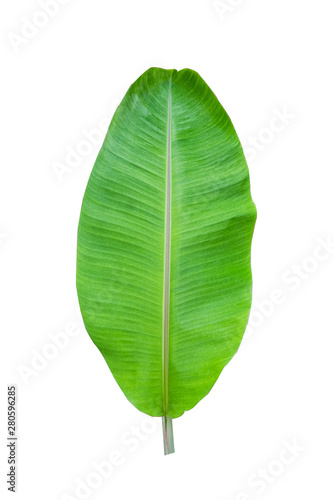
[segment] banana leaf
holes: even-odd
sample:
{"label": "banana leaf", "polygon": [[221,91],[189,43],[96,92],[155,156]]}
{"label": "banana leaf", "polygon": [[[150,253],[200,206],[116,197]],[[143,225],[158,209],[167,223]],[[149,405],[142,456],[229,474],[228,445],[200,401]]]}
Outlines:
{"label": "banana leaf", "polygon": [[208,394],[221,372],[237,351],[247,324],[252,297],[251,244],[256,217],[256,209],[250,194],[249,172],[240,142],[229,117],[210,88],[195,71],[186,68],[180,71],[150,68],[131,85],[114,115],[90,176],[83,199],[78,230],[77,259],[77,290],[81,312],[87,332],[102,354],[115,379],[129,401],[140,411],[155,417],[162,417],[165,455],[174,451],[172,421],[193,407]]}

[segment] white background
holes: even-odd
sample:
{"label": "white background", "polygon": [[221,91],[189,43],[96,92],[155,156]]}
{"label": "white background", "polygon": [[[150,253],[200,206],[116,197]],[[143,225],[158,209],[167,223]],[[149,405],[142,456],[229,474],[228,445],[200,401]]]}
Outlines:
{"label": "white background", "polygon": [[[333,248],[325,243],[333,240],[332,153],[332,3],[328,0],[227,0],[216,7],[211,0],[64,1],[52,17],[44,14],[38,0],[1,2],[1,177],[0,210],[1,312],[1,454],[1,498],[12,498],[6,490],[6,384],[18,384],[18,499],[144,499],[281,500],[332,498],[332,373]],[[151,419],[134,408],[120,391],[100,354],[84,330],[77,308],[75,282],[76,232],[83,193],[100,145],[85,144],[84,156],[76,157],[76,167],[56,176],[55,165],[66,165],[67,152],[84,148],[85,134],[99,128],[103,120],[110,121],[115,106],[133,81],[151,66],[180,69],[187,67],[198,70],[228,112],[246,150],[254,140],[256,147],[248,154],[253,198],[259,210],[253,245],[254,298],[250,327],[240,349],[207,397],[174,423],[176,453],[164,458],[160,419]],[[96,476],[95,465],[107,460],[113,452],[121,454],[108,478]],[[54,334],[61,333],[63,348],[55,348]],[[76,489],[80,481],[94,486],[85,492]],[[286,449],[296,445],[294,456]],[[282,112],[284,120],[273,120]],[[74,327],[75,336],[67,334]]]}

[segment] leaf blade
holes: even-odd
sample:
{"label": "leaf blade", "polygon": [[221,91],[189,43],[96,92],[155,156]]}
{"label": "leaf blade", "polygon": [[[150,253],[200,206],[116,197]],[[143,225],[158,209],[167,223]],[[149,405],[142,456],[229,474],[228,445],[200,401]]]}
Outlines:
{"label": "leaf blade", "polygon": [[[118,383],[129,400],[139,409],[153,416],[177,417],[192,407],[208,393],[221,371],[236,351],[245,329],[251,301],[250,248],[256,212],[251,198],[247,165],[236,133],[228,116],[212,92],[199,75],[191,70],[174,71],[151,68],[132,85],[115,114],[89,180],[82,206],[78,235],[77,288],[82,315],[89,334],[105,358]],[[167,255],[169,233],[170,256]],[[168,281],[168,258],[170,265]]]}

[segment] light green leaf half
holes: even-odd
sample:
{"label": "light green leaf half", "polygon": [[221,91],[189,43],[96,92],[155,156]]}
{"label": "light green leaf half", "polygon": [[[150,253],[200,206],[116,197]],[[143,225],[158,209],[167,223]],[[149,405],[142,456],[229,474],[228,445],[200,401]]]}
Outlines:
{"label": "light green leaf half", "polygon": [[257,212],[250,194],[249,174],[241,145],[230,119],[212,91],[197,73],[187,68],[181,71],[150,68],[131,86],[116,111],[90,177],[83,200],[78,232],[77,269],[77,287],[80,306],[87,331],[103,355],[118,384],[132,404],[149,415],[176,418],[197,404],[211,389],[224,367],[237,351],[247,323],[251,302],[252,283],[250,261],[251,241]]}

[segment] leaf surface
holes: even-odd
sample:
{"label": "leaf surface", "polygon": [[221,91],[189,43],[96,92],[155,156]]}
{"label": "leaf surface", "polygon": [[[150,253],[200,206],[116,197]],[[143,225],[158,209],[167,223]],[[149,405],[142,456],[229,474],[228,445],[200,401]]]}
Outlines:
{"label": "leaf surface", "polygon": [[181,71],[150,68],[129,89],[115,113],[89,179],[82,204],[78,233],[77,268],[77,289],[82,316],[88,333],[103,355],[117,382],[131,403],[149,415],[176,418],[194,406],[209,392],[224,367],[237,351],[245,329],[250,309],[252,284],[250,260],[252,234],[256,218],[256,210],[250,194],[249,173],[241,145],[230,119],[212,91],[197,73],[187,68]]}

